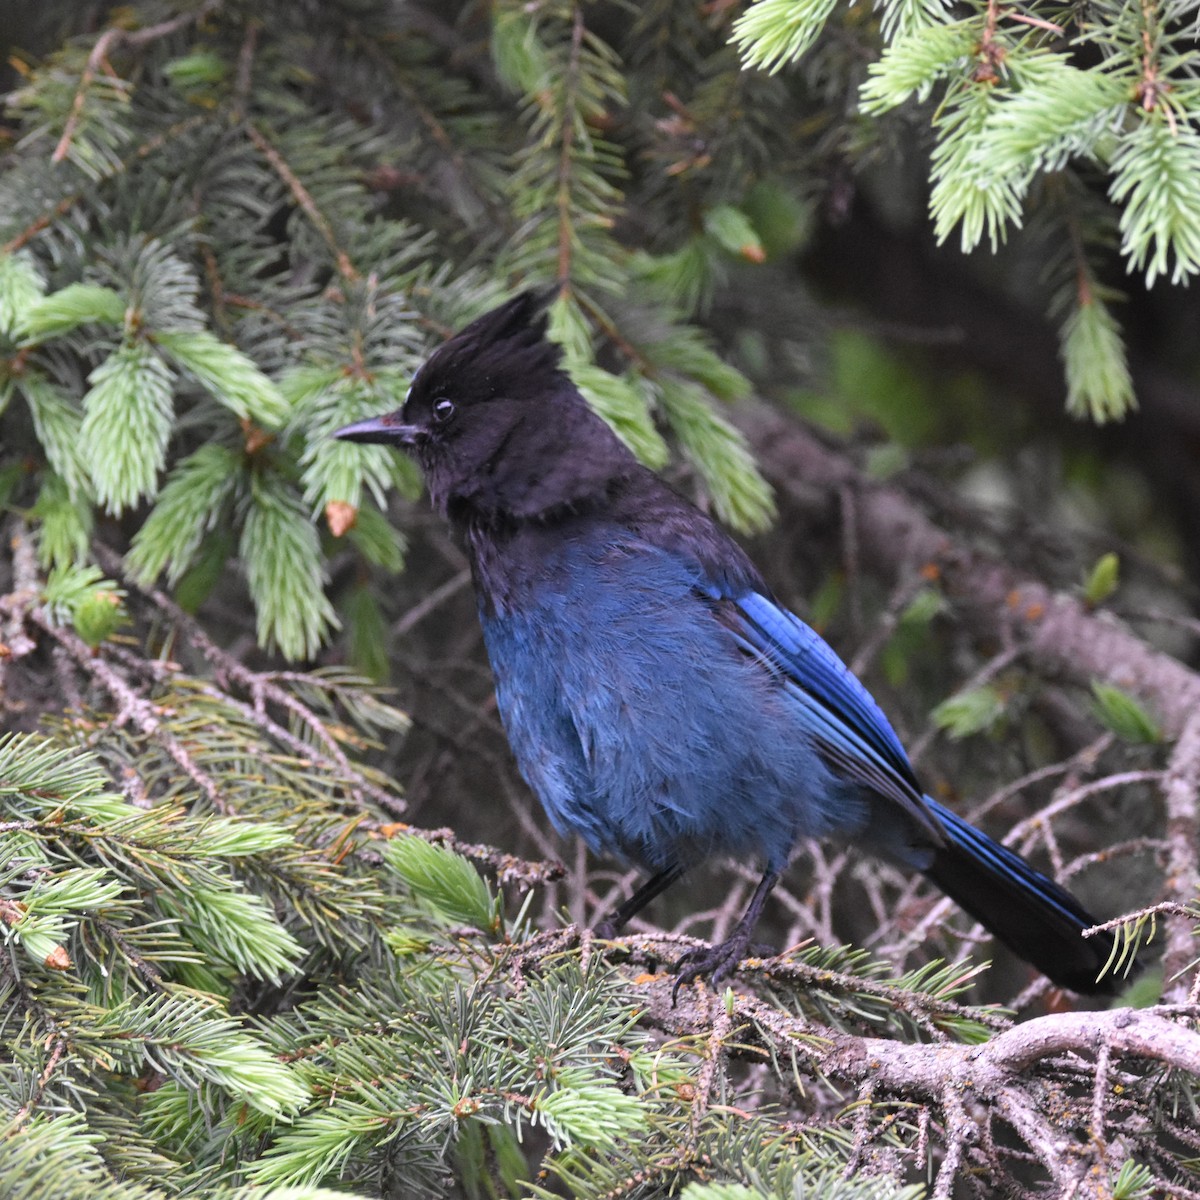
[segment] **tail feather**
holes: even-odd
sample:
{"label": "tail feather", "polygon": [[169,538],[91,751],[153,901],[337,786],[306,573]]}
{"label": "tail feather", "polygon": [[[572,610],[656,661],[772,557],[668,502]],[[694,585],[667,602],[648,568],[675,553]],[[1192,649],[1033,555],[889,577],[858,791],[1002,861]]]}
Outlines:
{"label": "tail feather", "polygon": [[1081,931],[1098,923],[1071,894],[1024,860],[931,799],[926,798],[947,833],[947,844],[938,850],[925,873],[930,880],[1013,951],[1039,969],[1056,984],[1081,993],[1114,995],[1120,990],[1121,980],[1108,973],[1100,977],[1113,955],[1114,937],[1103,933],[1084,940]]}

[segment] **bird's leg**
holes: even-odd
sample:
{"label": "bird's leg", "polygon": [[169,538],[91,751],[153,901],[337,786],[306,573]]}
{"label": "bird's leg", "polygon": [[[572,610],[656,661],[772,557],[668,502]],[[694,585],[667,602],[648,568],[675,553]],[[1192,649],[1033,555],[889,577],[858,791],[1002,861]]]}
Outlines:
{"label": "bird's leg", "polygon": [[747,952],[753,930],[758,921],[768,896],[779,880],[781,872],[769,869],[764,874],[753,894],[745,912],[729,936],[719,944],[690,950],[681,957],[677,965],[677,977],[672,990],[673,1004],[681,987],[702,976],[707,976],[714,987],[735,971]]}
{"label": "bird's leg", "polygon": [[627,899],[609,913],[594,928],[594,933],[598,938],[607,939],[615,936],[628,921],[647,904],[665,890],[684,873],[684,867],[672,865],[650,877]]}

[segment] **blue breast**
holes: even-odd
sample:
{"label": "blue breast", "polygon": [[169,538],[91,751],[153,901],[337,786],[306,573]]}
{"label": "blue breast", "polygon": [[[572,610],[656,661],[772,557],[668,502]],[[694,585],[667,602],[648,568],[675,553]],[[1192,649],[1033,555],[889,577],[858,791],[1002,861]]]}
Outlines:
{"label": "blue breast", "polygon": [[539,565],[538,581],[525,590],[519,607],[480,615],[497,686],[498,706],[521,771],[561,833],[578,832],[593,850],[616,855],[653,869],[697,860],[714,852],[751,855],[781,868],[798,837],[849,836],[865,821],[867,804],[857,789],[837,780],[813,747],[802,709],[714,616],[710,594],[697,566],[662,549],[607,539],[601,543],[567,543]]}

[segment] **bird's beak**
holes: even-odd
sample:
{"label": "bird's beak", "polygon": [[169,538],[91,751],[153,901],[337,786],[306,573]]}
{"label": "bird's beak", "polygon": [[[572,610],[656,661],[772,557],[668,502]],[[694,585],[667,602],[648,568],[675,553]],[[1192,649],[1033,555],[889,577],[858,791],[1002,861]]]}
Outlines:
{"label": "bird's beak", "polygon": [[357,443],[411,446],[420,440],[424,432],[420,426],[405,424],[397,419],[396,414],[386,414],[381,416],[367,419],[338,429],[332,436],[338,439]]}

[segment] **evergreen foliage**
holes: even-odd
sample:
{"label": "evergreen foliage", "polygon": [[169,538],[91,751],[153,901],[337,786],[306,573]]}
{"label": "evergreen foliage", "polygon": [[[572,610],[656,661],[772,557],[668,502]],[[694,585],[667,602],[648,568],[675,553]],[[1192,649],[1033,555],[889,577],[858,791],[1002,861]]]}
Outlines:
{"label": "evergreen foliage", "polygon": [[[1059,326],[1066,408],[1096,421],[1120,419],[1135,404],[1112,262],[1163,288],[1200,271],[1200,162],[1192,7],[1168,4],[884,0],[873,11],[823,0],[436,3],[413,0],[138,0],[107,12],[67,2],[30,6],[16,29],[0,162],[0,503],[13,572],[0,599],[0,704],[26,731],[0,736],[0,1193],[27,1200],[327,1200],[333,1196],[915,1199],[985,1185],[1095,1196],[1196,1195],[1194,1005],[1157,1009],[1145,1039],[1132,1012],[1067,1037],[1047,1016],[1047,1051],[1032,1056],[1003,1011],[966,1002],[977,966],[905,963],[915,946],[961,947],[895,873],[818,857],[809,919],[793,952],[748,964],[737,991],[671,996],[666,966],[694,942],[681,934],[641,934],[608,948],[562,922],[542,898],[557,869],[402,825],[404,801],[371,761],[409,720],[371,681],[384,678],[419,477],[400,454],[331,440],[336,427],[399,406],[420,361],[447,334],[519,286],[558,286],[550,328],[581,391],[633,450],[742,532],[767,526],[775,500],[727,406],[782,374],[790,397],[820,336],[789,332],[781,366],[754,325],[723,320],[727,284],[762,315],[804,327],[811,313],[777,277],[846,173],[870,174],[895,138],[919,134],[935,236],[978,254],[1023,239],[1050,247],[1035,293]],[[933,710],[933,723],[970,756],[1017,730],[1035,762],[1023,784],[1061,778],[1068,793],[1169,786],[1162,760],[1179,729],[1121,687],[1084,678],[1071,717],[1090,731],[1086,747],[1047,767],[1024,719],[1044,698],[1007,647]],[[897,589],[864,652],[890,684],[907,682],[953,599],[924,565]],[[1013,830],[1066,878],[1108,853],[1066,855],[1071,797]],[[847,561],[807,591],[815,623],[858,604],[852,502],[846,499]],[[830,405],[846,429],[870,387],[903,394],[903,374],[881,354]],[[1167,915],[1194,927],[1194,906],[1149,907],[1126,927],[1124,962]],[[877,954],[837,946],[829,911],[838,871],[848,919]],[[1120,582],[1110,553],[1083,580],[1085,607],[1106,605]],[[1167,840],[1146,832],[1113,856],[1169,859]],[[880,480],[908,469],[908,442],[875,455]],[[340,629],[352,668],[311,666]],[[308,670],[258,669],[273,651]]]}
{"label": "evergreen foliage", "polygon": [[[835,1039],[878,1047],[931,1040],[942,1050],[986,1048],[1008,1025],[1001,1011],[961,1005],[975,971],[935,963],[898,977],[860,950],[810,947],[764,966],[765,1002],[731,993],[672,1008],[669,975],[625,971],[567,930],[539,932],[529,919],[531,891],[519,909],[454,850],[379,821],[387,782],[356,762],[364,740],[404,723],[368,686],[338,673],[240,677],[235,692],[159,659],[160,668],[106,651],[109,677],[87,693],[149,703],[127,719],[87,709],[61,717],[49,733],[0,739],[0,938],[0,1111],[0,1156],[7,1197],[276,1200],[337,1195],[723,1197],[919,1198],[925,1187],[901,1182],[903,1163],[919,1171],[943,1118],[930,1116],[945,1081],[938,1077],[927,1100],[866,1091],[849,1104],[843,1088],[858,1069]],[[1124,1107],[1152,1105],[1158,1076],[1123,1067]],[[1111,1175],[1113,1194],[1135,1194],[1141,1176],[1128,1161]],[[674,956],[681,947],[635,939],[631,953]],[[1066,1097],[1081,1086],[1070,1068],[1045,1080]],[[517,879],[526,868],[493,854],[490,867]],[[1161,1156],[1148,1123],[1136,1144]],[[796,1105],[826,1118],[796,1121]]]}
{"label": "evergreen foliage", "polygon": [[[780,1113],[733,1119],[695,1107],[707,1052],[703,1040],[662,1042],[638,1024],[644,1000],[596,954],[584,968],[574,936],[538,934],[521,913],[514,918],[469,862],[443,847],[405,834],[376,850],[381,829],[350,801],[360,787],[384,782],[348,762],[298,757],[294,739],[223,690],[172,667],[141,688],[159,717],[147,736],[93,713],[65,717],[52,735],[9,736],[0,741],[0,788],[3,794],[0,995],[4,1044],[0,1154],[12,1196],[230,1196],[262,1200],[337,1181],[375,1196],[383,1178],[403,1180],[399,1194],[555,1194],[554,1178],[576,1195],[651,1195],[671,1183],[720,1175],[768,1196],[813,1178],[834,1189],[840,1147],[790,1129]],[[849,1001],[833,980],[861,978],[869,988],[880,969],[859,956],[819,951],[801,964],[828,981],[825,990],[795,996],[836,1024],[909,1022],[896,1000],[902,989],[935,997],[929,1025],[977,1041],[989,1027],[948,1002],[963,980],[930,970]],[[369,735],[400,719],[361,684],[336,675],[308,675],[286,691],[273,684],[272,704],[310,716],[335,703]],[[196,779],[181,778],[170,755],[183,745]],[[197,779],[213,785],[207,803]]]}
{"label": "evergreen foliage", "polygon": [[[732,262],[761,263],[771,252],[763,238],[789,190],[805,195],[823,143],[803,132],[807,109],[832,88],[859,86],[858,141],[886,138],[891,111],[911,121],[931,103],[930,212],[939,238],[995,246],[1033,212],[1067,235],[1047,268],[1046,303],[1059,322],[1069,410],[1108,421],[1135,402],[1105,256],[1111,229],[1130,270],[1180,282],[1200,268],[1200,143],[1193,122],[1192,46],[1182,11],[1146,4],[1065,13],[1053,3],[1015,15],[982,0],[965,8],[891,2],[852,35],[881,53],[862,78],[822,45],[836,7],[758,0],[741,15],[692,21],[687,4],[645,4],[630,31],[602,7],[572,0],[502,4],[483,22],[467,15],[454,31],[418,5],[328,5],[290,22],[283,5],[252,17],[236,3],[137,8],[98,36],[69,39],[43,58],[18,57],[23,80],[8,100],[17,139],[0,178],[0,330],[13,356],[0,387],[9,432],[31,419],[44,459],[19,488],[38,497],[43,561],[65,561],[81,553],[96,513],[144,515],[132,561],[138,573],[210,588],[240,558],[266,646],[310,658],[340,623],[324,591],[327,553],[301,526],[323,513],[342,536],[358,511],[377,512],[390,488],[414,489],[413,471],[384,450],[332,443],[333,427],[397,405],[429,343],[498,298],[498,278],[562,284],[553,324],[586,395],[649,463],[666,461],[665,431],[695,469],[717,512],[737,527],[758,528],[771,516],[770,494],[720,406],[749,386],[691,324]],[[820,79],[800,90],[769,74],[811,54]],[[1096,206],[1071,183],[1099,170],[1107,177],[1108,207]],[[397,550],[357,540],[366,563],[390,567]],[[337,599],[345,617],[370,619],[358,593]],[[304,584],[285,588],[279,566],[295,558]],[[369,114],[346,100],[365,86],[379,99]]]}
{"label": "evergreen foliage", "polygon": [[[1033,3],[1016,12],[989,0],[950,7],[885,0],[880,27],[882,53],[860,85],[861,109],[872,117],[933,101],[930,210],[939,241],[958,231],[964,253],[987,239],[993,250],[1035,210],[1046,210],[1074,251],[1049,278],[1059,320],[1070,411],[1104,421],[1122,417],[1135,402],[1120,330],[1109,306],[1120,294],[1096,283],[1109,213],[1097,216],[1090,205],[1056,202],[1065,181],[1101,173],[1121,230],[1120,251],[1128,271],[1142,273],[1148,287],[1162,276],[1181,282],[1200,269],[1200,212],[1195,199],[1200,180],[1195,29],[1190,5],[1101,3],[1077,10],[1054,3]],[[803,56],[831,22],[832,6],[755,0],[735,24],[735,36],[747,64],[775,71]]]}
{"label": "evergreen foliage", "polygon": [[[738,433],[715,409],[748,389],[745,379],[718,358],[681,308],[663,308],[664,293],[679,299],[616,234],[631,148],[601,134],[626,105],[622,57],[587,21],[581,3],[503,4],[467,37],[471,54],[488,53],[497,77],[449,73],[434,31],[387,5],[333,6],[296,24],[283,6],[253,18],[235,5],[183,5],[173,17],[149,6],[95,38],[69,41],[43,61],[20,60],[24,81],[9,101],[20,135],[0,182],[0,330],[12,356],[1,387],[9,430],[31,418],[45,459],[19,488],[38,491],[42,561],[67,561],[82,552],[95,513],[143,515],[129,562],[140,579],[196,577],[191,596],[214,586],[236,554],[258,613],[260,641],[294,658],[311,658],[340,622],[323,593],[329,577],[310,517],[324,513],[339,536],[358,514],[370,530],[354,541],[367,563],[394,570],[399,547],[372,518],[393,488],[412,493],[414,471],[386,449],[345,446],[327,436],[340,425],[398,405],[429,343],[498,298],[497,274],[563,285],[553,320],[585,392],[636,450],[657,466],[667,459],[659,424],[675,434],[723,517],[746,529],[770,516],[770,497]],[[727,203],[705,218],[714,248],[754,237],[746,219]],[[350,112],[343,95],[367,81],[387,99],[377,114]],[[345,56],[306,73],[300,68],[320,42],[345,44]],[[401,163],[418,181],[409,204],[389,201]],[[623,363],[597,363],[599,339],[617,346]],[[359,603],[342,602],[349,615],[369,620]]]}

